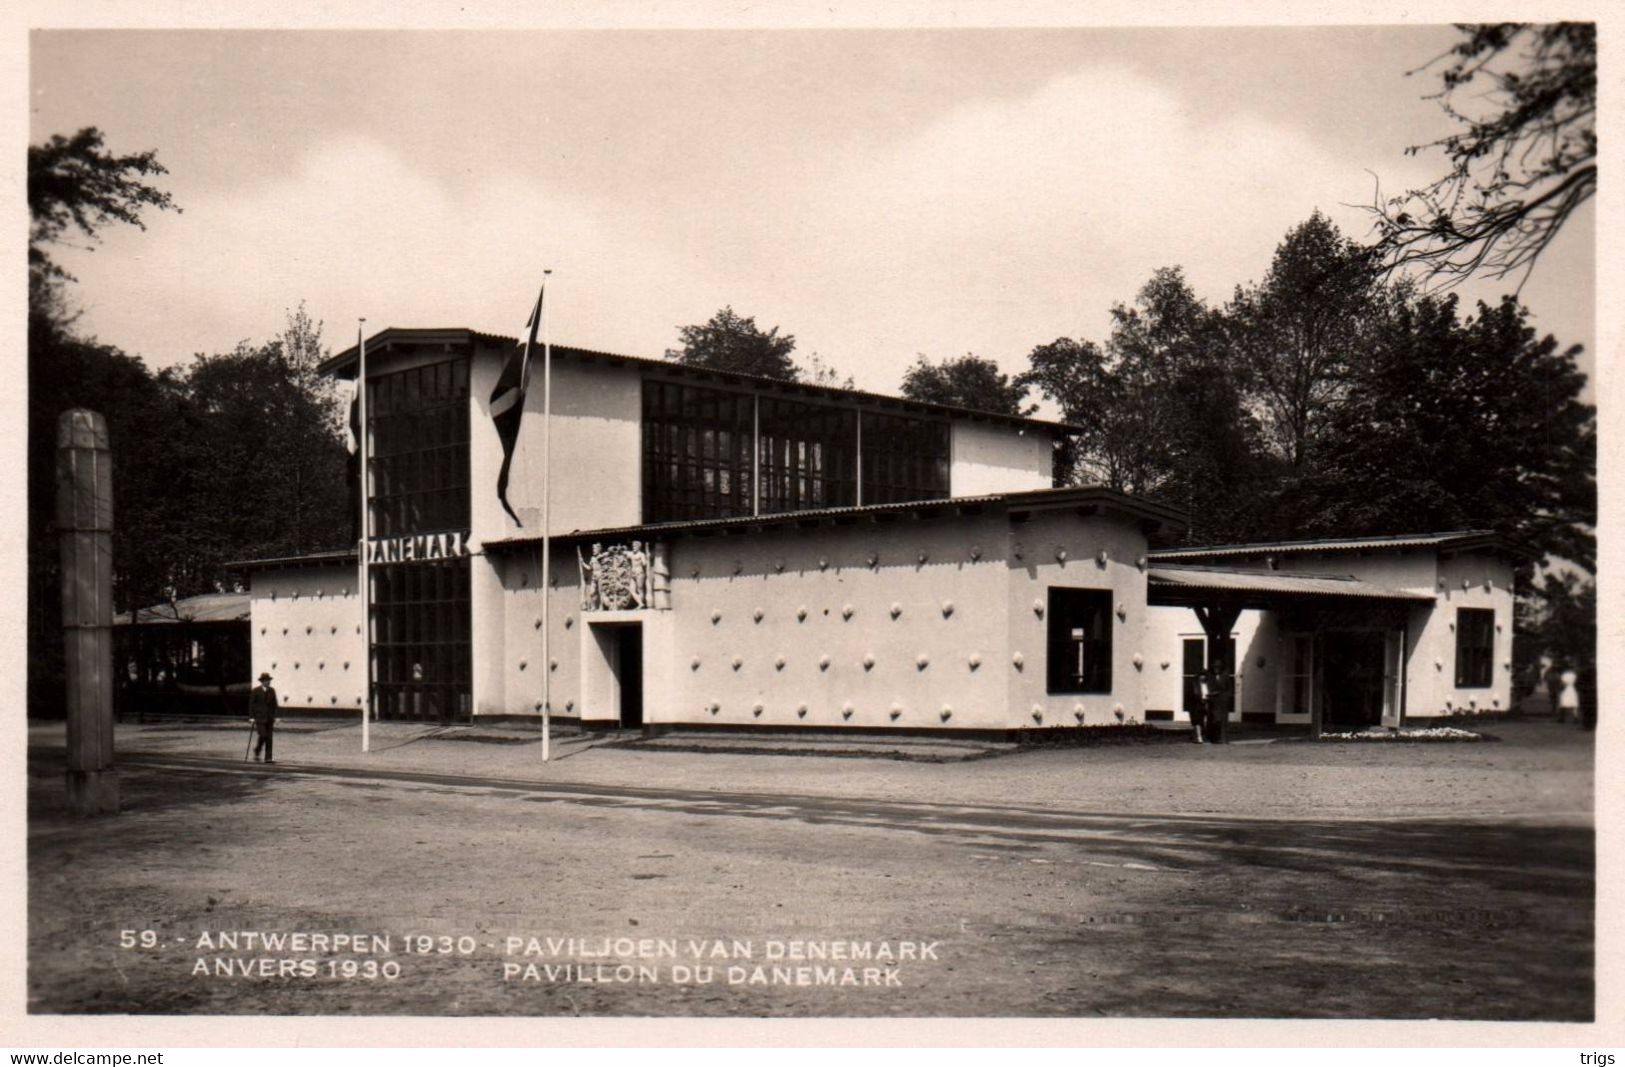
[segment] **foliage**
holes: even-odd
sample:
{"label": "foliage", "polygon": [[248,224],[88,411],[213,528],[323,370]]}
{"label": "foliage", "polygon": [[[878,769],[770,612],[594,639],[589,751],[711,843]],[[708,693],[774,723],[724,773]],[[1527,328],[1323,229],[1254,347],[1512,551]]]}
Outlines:
{"label": "foliage", "polygon": [[[1465,38],[1446,54],[1452,59],[1442,73],[1441,106],[1464,129],[1431,143],[1411,147],[1409,154],[1439,148],[1449,161],[1450,169],[1434,183],[1385,200],[1379,195],[1372,207],[1380,255],[1390,268],[1417,266],[1430,278],[1452,285],[1480,271],[1496,279],[1520,271],[1526,279],[1541,255],[1569,219],[1596,192],[1596,28],[1594,23],[1459,25]],[[1474,91],[1464,109],[1456,103],[1470,86]]]}
{"label": "foliage", "polygon": [[1017,379],[1059,404],[1065,420],[1081,428],[1068,481],[1097,483],[1128,492],[1146,494],[1183,508],[1192,520],[1191,537],[1202,540],[1231,540],[1244,532],[1250,516],[1245,485],[1254,478],[1259,454],[1257,425],[1243,407],[1240,380],[1226,350],[1221,318],[1195,296],[1178,267],[1157,270],[1136,296],[1135,304],[1114,306],[1112,332],[1104,348],[1092,342],[1063,338],[1033,349],[1029,371]]}
{"label": "foliage", "polygon": [[818,353],[814,352],[807,359],[804,365],[799,368],[797,378],[809,384],[833,388],[850,390],[855,388],[855,379],[850,375],[843,375],[834,367],[822,359]]}
{"label": "foliage", "polygon": [[934,363],[921,354],[906,372],[901,383],[901,394],[912,400],[1018,416],[1030,416],[1037,410],[1037,405],[1025,403],[1027,388],[1002,372],[994,361],[968,354]]}
{"label": "foliage", "polygon": [[1523,692],[1533,692],[1549,684],[1566,669],[1573,669],[1580,676],[1582,700],[1595,700],[1597,645],[1596,583],[1570,570],[1552,570],[1520,592],[1516,604],[1515,662],[1514,679]]}
{"label": "foliage", "polygon": [[1225,315],[1229,342],[1245,372],[1249,396],[1260,416],[1274,453],[1296,471],[1301,469],[1329,410],[1339,401],[1349,370],[1349,362],[1364,342],[1360,332],[1378,289],[1369,251],[1344,236],[1318,209],[1308,220],[1291,230],[1277,247],[1269,271],[1261,283],[1238,289]]}
{"label": "foliage", "polygon": [[60,308],[61,284],[74,278],[49,256],[46,245],[62,243],[72,229],[93,243],[106,223],[121,222],[145,229],[141,214],[145,208],[180,211],[168,194],[140,180],[167,173],[153,150],[119,157],[105,150],[102,131],[86,126],[71,137],[53,135],[45,144],[29,146],[27,164],[27,190],[30,213],[29,268],[31,304]]}
{"label": "foliage", "polygon": [[780,336],[778,326],[764,332],[757,326],[753,317],[741,317],[728,305],[716,313],[706,324],[679,327],[680,347],[665,351],[666,358],[689,365],[788,380],[800,380],[801,372],[791,358],[796,339],[788,334]]}

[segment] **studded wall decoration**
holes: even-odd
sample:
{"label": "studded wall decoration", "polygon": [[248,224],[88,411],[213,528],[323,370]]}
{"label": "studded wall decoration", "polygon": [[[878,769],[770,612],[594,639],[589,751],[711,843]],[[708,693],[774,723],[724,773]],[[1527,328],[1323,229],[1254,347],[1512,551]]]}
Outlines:
{"label": "studded wall decoration", "polygon": [[753,705],[752,712],[753,716],[760,717],[764,710],[764,704],[758,702]]}
{"label": "studded wall decoration", "polygon": [[879,557],[878,553],[871,551],[866,557],[868,566],[872,569],[878,568],[879,561]]}
{"label": "studded wall decoration", "polygon": [[1068,552],[1065,546],[1058,546],[1055,551],[1055,556],[1058,562],[1064,563],[1068,557]]}
{"label": "studded wall decoration", "polygon": [[805,604],[797,607],[796,615],[798,622],[804,622],[808,614],[808,610]]}
{"label": "studded wall decoration", "polygon": [[1034,600],[1032,607],[1034,614],[1041,619],[1044,616],[1046,608],[1043,600],[1040,598]]}
{"label": "studded wall decoration", "polygon": [[829,558],[825,556],[821,556],[818,561],[818,566],[820,571],[827,570],[830,564]]}
{"label": "studded wall decoration", "polygon": [[1084,706],[1080,703],[1076,703],[1073,710],[1074,718],[1080,725],[1084,722],[1086,715]]}
{"label": "studded wall decoration", "polygon": [[946,618],[953,615],[955,608],[953,600],[944,600],[941,606],[941,613]]}
{"label": "studded wall decoration", "polygon": [[342,665],[342,669],[346,670],[350,669],[350,661],[344,661]]}
{"label": "studded wall decoration", "polygon": [[1461,587],[1463,591],[1467,591],[1470,587],[1471,583],[1469,578],[1464,577],[1461,581]]}
{"label": "studded wall decoration", "polygon": [[737,672],[741,669],[743,661],[741,656],[736,655],[732,658],[731,663],[732,669]]}
{"label": "studded wall decoration", "polygon": [[700,656],[696,655],[691,659],[691,669],[697,671],[701,665],[701,660]]}
{"label": "studded wall decoration", "polygon": [[1170,661],[1166,659],[1160,660],[1160,665],[1161,669],[1166,670],[1170,667]]}
{"label": "studded wall decoration", "polygon": [[286,626],[282,630],[282,634],[285,636],[289,634],[289,630]]}
{"label": "studded wall decoration", "polygon": [[753,610],[752,615],[753,621],[757,623],[761,622],[764,616],[764,612],[762,608],[758,607]]}
{"label": "studded wall decoration", "polygon": [[893,702],[889,710],[889,717],[894,721],[901,717],[903,710],[901,704],[897,702]]}
{"label": "studded wall decoration", "polygon": [[918,670],[925,670],[929,665],[930,660],[927,653],[922,652],[917,655],[916,664]]}
{"label": "studded wall decoration", "polygon": [[711,715],[717,715],[720,711],[720,703],[713,702],[706,706]]}
{"label": "studded wall decoration", "polygon": [[1115,703],[1113,706],[1113,714],[1120,720],[1124,717],[1125,711],[1123,704],[1119,703]]}
{"label": "studded wall decoration", "polygon": [[808,712],[808,705],[804,703],[798,705],[796,712],[797,716],[804,718]]}
{"label": "studded wall decoration", "polygon": [[574,703],[573,699],[566,700],[564,707],[566,711],[569,712],[574,710]]}
{"label": "studded wall decoration", "polygon": [[1036,724],[1041,724],[1043,720],[1043,710],[1041,706],[1037,704],[1033,704],[1030,713],[1033,720]]}
{"label": "studded wall decoration", "polygon": [[1101,569],[1105,569],[1109,562],[1109,551],[1103,548],[1097,552],[1095,559],[1097,566]]}
{"label": "studded wall decoration", "polygon": [[305,628],[305,633],[310,636],[313,632],[313,627],[308,625]]}
{"label": "studded wall decoration", "polygon": [[890,606],[889,611],[890,617],[895,620],[902,614],[902,608],[901,604],[897,602],[893,602]]}
{"label": "studded wall decoration", "polygon": [[1127,611],[1127,607],[1125,602],[1119,601],[1116,608],[1116,614],[1120,621],[1126,621]]}
{"label": "studded wall decoration", "polygon": [[713,625],[718,624],[722,616],[721,611],[714,609],[711,613],[710,618]]}
{"label": "studded wall decoration", "polygon": [[830,657],[826,654],[821,654],[818,661],[818,664],[821,671],[827,671],[830,665]]}
{"label": "studded wall decoration", "polygon": [[928,562],[929,554],[926,550],[921,550],[917,556],[917,562],[922,566]]}
{"label": "studded wall decoration", "polygon": [[844,704],[841,712],[843,719],[850,719],[854,712],[854,705],[849,701]]}
{"label": "studded wall decoration", "polygon": [[978,669],[982,662],[982,658],[979,654],[972,652],[968,658],[968,663],[970,670],[974,671]]}
{"label": "studded wall decoration", "polygon": [[325,661],[318,661],[318,670],[325,670]]}
{"label": "studded wall decoration", "polygon": [[843,620],[850,620],[850,619],[854,613],[854,607],[849,603],[842,606],[841,613]]}
{"label": "studded wall decoration", "polygon": [[1024,664],[1024,657],[1021,651],[1015,651],[1012,655],[1012,663],[1015,668],[1019,670],[1023,668]]}
{"label": "studded wall decoration", "polygon": [[972,561],[979,561],[983,554],[983,548],[979,545],[972,545],[969,551],[969,555]]}
{"label": "studded wall decoration", "polygon": [[564,621],[564,625],[566,629],[572,629],[574,620],[573,615],[567,614]]}
{"label": "studded wall decoration", "polygon": [[359,635],[362,631],[361,627],[358,623],[355,628],[355,633]]}
{"label": "studded wall decoration", "polygon": [[1140,670],[1143,669],[1144,659],[1142,655],[1138,652],[1133,654],[1132,661],[1136,670]]}
{"label": "studded wall decoration", "polygon": [[559,661],[556,659],[550,659],[549,664],[549,671],[556,671],[559,666]]}
{"label": "studded wall decoration", "polygon": [[276,661],[272,661],[270,664],[270,669],[275,670],[278,665]]}
{"label": "studded wall decoration", "polygon": [[333,625],[330,629],[330,634],[335,635],[337,631],[337,626]]}
{"label": "studded wall decoration", "polygon": [[785,562],[782,558],[775,560],[774,565],[775,572],[782,573],[785,568]]}
{"label": "studded wall decoration", "polygon": [[297,671],[300,667],[300,662],[296,661],[293,665],[293,669]]}
{"label": "studded wall decoration", "polygon": [[1024,559],[1024,547],[1019,541],[1012,543],[1012,554],[1016,560],[1020,560]]}
{"label": "studded wall decoration", "polygon": [[741,574],[743,569],[743,564],[741,560],[736,559],[733,563],[732,572],[735,576]]}
{"label": "studded wall decoration", "polygon": [[261,635],[265,635],[267,632],[266,628],[262,626],[260,631]]}
{"label": "studded wall decoration", "polygon": [[1136,568],[1142,572],[1145,572],[1148,568],[1148,557],[1143,555],[1136,558]]}
{"label": "studded wall decoration", "polygon": [[690,567],[690,574],[691,578],[697,578],[701,572],[701,568],[697,564]]}
{"label": "studded wall decoration", "polygon": [[871,670],[874,666],[876,661],[873,653],[865,653],[862,659],[862,663],[865,670]]}
{"label": "studded wall decoration", "polygon": [[1484,588],[1487,592],[1493,590],[1494,584],[1492,578],[1486,577],[1483,583]]}
{"label": "studded wall decoration", "polygon": [[518,669],[522,671],[526,670],[528,666],[528,660],[521,659],[518,664]]}
{"label": "studded wall decoration", "polygon": [[786,664],[786,659],[782,654],[775,657],[775,668],[778,670],[783,670]]}
{"label": "studded wall decoration", "polygon": [[1446,580],[1444,577],[1440,577],[1437,582],[1437,586],[1440,591],[1446,590]]}
{"label": "studded wall decoration", "polygon": [[945,704],[941,709],[939,715],[942,721],[947,722],[952,716],[953,712],[951,706]]}
{"label": "studded wall decoration", "polygon": [[1442,659],[1435,658],[1435,664],[1436,670],[1442,671],[1443,667],[1443,663]]}

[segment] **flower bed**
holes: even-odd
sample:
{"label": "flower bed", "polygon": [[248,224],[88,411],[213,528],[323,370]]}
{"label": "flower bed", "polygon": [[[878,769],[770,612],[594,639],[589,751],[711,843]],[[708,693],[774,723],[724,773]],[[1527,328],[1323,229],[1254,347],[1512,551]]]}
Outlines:
{"label": "flower bed", "polygon": [[1427,727],[1391,729],[1378,727],[1356,732],[1323,733],[1319,740],[1339,742],[1460,742],[1494,740],[1488,735],[1455,727],[1437,726]]}

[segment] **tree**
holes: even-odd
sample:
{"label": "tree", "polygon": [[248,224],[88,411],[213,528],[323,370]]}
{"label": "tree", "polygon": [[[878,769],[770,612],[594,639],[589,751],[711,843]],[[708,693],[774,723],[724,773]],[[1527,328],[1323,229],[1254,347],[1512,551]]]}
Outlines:
{"label": "tree", "polygon": [[1272,449],[1294,470],[1301,471],[1329,412],[1342,395],[1350,361],[1363,343],[1361,330],[1380,288],[1369,251],[1343,235],[1318,209],[1305,222],[1291,230],[1277,248],[1264,282],[1238,289],[1225,314],[1228,343],[1244,366],[1249,395],[1259,412]]}
{"label": "tree", "polygon": [[143,208],[180,211],[169,195],[140,179],[168,173],[152,150],[120,157],[105,151],[101,130],[87,126],[68,138],[55,134],[44,145],[31,145],[28,150],[27,190],[31,219],[29,261],[31,308],[42,312],[52,308],[60,312],[61,284],[75,279],[49,256],[46,246],[63,242],[71,228],[93,243],[98,239],[98,231],[109,222],[122,222],[144,229]]}
{"label": "tree", "polygon": [[1301,535],[1390,533],[1404,530],[1491,528],[1537,550],[1594,569],[1597,513],[1595,409],[1579,401],[1585,378],[1576,367],[1579,345],[1563,350],[1552,336],[1540,337],[1528,324],[1528,313],[1511,295],[1461,320],[1455,295],[1396,299],[1375,328],[1350,380],[1347,395],[1332,420],[1317,470],[1298,487],[1303,513],[1296,518]]}
{"label": "tree", "polygon": [[666,350],[665,357],[688,365],[788,380],[799,380],[801,373],[791,358],[796,338],[787,334],[780,337],[777,325],[765,332],[758,328],[753,317],[741,317],[729,306],[723,308],[704,324],[679,327],[680,348]]}
{"label": "tree", "polygon": [[[1464,129],[1436,141],[1408,148],[1408,154],[1441,149],[1451,166],[1433,183],[1386,200],[1379,193],[1372,207],[1379,255],[1390,269],[1416,266],[1427,277],[1451,286],[1482,270],[1491,279],[1522,271],[1524,279],[1567,221],[1596,192],[1596,28],[1594,23],[1459,25],[1464,38],[1445,55],[1453,58],[1442,72],[1441,107]],[[1465,110],[1457,106],[1458,95],[1487,81],[1490,89],[1474,95]]]}
{"label": "tree", "polygon": [[1091,482],[1160,499],[1183,508],[1192,519],[1188,536],[1201,542],[1239,538],[1255,515],[1248,505],[1258,475],[1260,447],[1257,426],[1244,407],[1236,369],[1228,354],[1219,316],[1198,299],[1177,267],[1156,270],[1132,303],[1112,308],[1113,329],[1105,347],[1065,337],[1033,349],[1029,370],[1018,379],[1060,405],[1065,420],[1083,429],[1073,448],[1072,482]]}
{"label": "tree", "polygon": [[822,359],[818,353],[814,352],[807,359],[805,365],[798,369],[797,379],[809,384],[833,388],[850,390],[855,388],[855,381],[851,375],[843,375],[834,367]]}
{"label": "tree", "polygon": [[1037,404],[1026,404],[1027,387],[1002,372],[994,361],[968,353],[963,357],[949,358],[934,364],[921,354],[902,379],[901,395],[913,400],[1017,416],[1029,416],[1037,410]]}

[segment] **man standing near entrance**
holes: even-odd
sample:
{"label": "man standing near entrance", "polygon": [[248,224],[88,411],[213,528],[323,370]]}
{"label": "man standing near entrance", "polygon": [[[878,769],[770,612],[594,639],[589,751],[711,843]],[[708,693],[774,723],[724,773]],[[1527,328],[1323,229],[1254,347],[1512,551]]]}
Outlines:
{"label": "man standing near entrance", "polygon": [[273,737],[275,714],[278,707],[277,694],[270,684],[272,677],[267,671],[259,676],[259,686],[252,690],[250,697],[250,717],[258,737],[254,751],[255,761],[261,761],[263,752],[263,763],[273,763]]}

